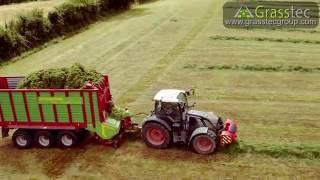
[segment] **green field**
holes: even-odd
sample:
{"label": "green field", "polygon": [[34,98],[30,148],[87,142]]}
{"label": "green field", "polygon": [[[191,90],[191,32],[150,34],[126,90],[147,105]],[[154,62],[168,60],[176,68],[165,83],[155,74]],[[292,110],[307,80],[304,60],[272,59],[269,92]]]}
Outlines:
{"label": "green field", "polygon": [[0,6],[0,25],[2,25],[2,26],[6,23],[7,23],[11,20],[12,20],[18,15],[25,13],[34,9],[35,8],[40,9],[44,11],[44,13],[48,13],[50,11],[54,9],[54,7],[66,2],[66,0],[50,0],[46,1],[36,1],[23,3],[15,4],[4,5]]}
{"label": "green field", "polygon": [[[320,70],[303,72],[285,70],[297,66],[308,69],[316,69],[320,67],[320,44],[315,42],[320,41],[320,29],[272,30],[255,30],[225,29],[222,24],[222,10],[223,0],[160,0],[137,6],[124,13],[93,24],[87,29],[69,38],[50,45],[34,53],[18,58],[13,62],[0,67],[0,75],[24,75],[43,68],[69,66],[76,61],[110,76],[112,94],[116,103],[129,108],[134,114],[142,112],[149,113],[153,106],[150,98],[159,90],[166,88],[196,89],[196,95],[192,100],[197,102],[196,109],[213,111],[225,118],[237,119],[239,126],[239,138],[240,150],[233,153],[219,152],[210,156],[199,156],[179,146],[166,150],[155,150],[146,147],[141,140],[129,139],[118,150],[95,143],[86,143],[75,149],[63,150],[56,148],[45,150],[38,149],[16,150],[9,139],[0,141],[0,178],[69,179],[242,179],[320,179],[320,120]],[[272,67],[282,65],[282,69],[271,71],[241,68],[236,70],[228,69],[214,69],[215,65],[226,65],[230,66],[241,65]],[[135,121],[142,122],[144,115],[134,116]],[[275,42],[271,39],[282,39]]]}

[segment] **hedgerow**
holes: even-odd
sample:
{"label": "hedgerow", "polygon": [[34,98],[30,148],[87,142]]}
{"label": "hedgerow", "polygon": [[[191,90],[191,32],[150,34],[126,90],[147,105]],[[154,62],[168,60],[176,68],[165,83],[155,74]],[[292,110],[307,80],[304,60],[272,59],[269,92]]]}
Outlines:
{"label": "hedgerow", "polygon": [[0,0],[0,5],[4,5],[16,3],[19,3],[33,1],[38,1],[36,0]]}
{"label": "hedgerow", "polygon": [[156,1],[157,0],[137,0],[138,3],[142,4]]}
{"label": "hedgerow", "polygon": [[49,12],[47,18],[42,11],[36,9],[24,14],[20,15],[14,20],[6,24],[5,28],[0,28],[0,61],[4,61],[19,55],[23,52],[39,46],[51,40],[56,37],[72,32],[76,31],[95,21],[100,17],[114,12],[128,9],[133,2],[133,0],[73,0],[56,7],[54,11]]}

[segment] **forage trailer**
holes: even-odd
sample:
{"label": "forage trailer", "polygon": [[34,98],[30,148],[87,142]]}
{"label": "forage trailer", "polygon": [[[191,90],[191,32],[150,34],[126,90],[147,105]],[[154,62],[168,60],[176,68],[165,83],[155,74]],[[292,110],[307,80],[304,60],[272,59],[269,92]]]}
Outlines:
{"label": "forage trailer", "polygon": [[85,132],[93,132],[103,143],[110,144],[117,146],[121,137],[126,130],[134,127],[129,116],[123,119],[115,119],[109,116],[112,110],[112,98],[109,87],[108,76],[104,76],[99,85],[86,84],[80,89],[16,89],[18,83],[25,77],[0,77],[0,125],[3,137],[9,136],[9,130],[15,129],[12,138],[14,145],[20,148],[28,148],[34,145],[46,148],[57,144],[63,147],[71,147],[78,143]]}

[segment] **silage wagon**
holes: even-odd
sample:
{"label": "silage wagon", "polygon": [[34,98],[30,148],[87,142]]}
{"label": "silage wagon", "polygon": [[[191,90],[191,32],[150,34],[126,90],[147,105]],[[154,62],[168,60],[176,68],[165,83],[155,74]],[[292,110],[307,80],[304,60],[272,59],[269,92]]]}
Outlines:
{"label": "silage wagon", "polygon": [[133,125],[129,116],[122,119],[115,119],[109,116],[112,110],[112,98],[109,87],[108,77],[104,76],[100,84],[96,85],[88,84],[84,85],[81,89],[16,89],[17,85],[24,77],[0,77],[0,125],[3,137],[7,137],[10,130],[15,130],[12,136],[13,143],[19,148],[28,148],[34,145],[42,147],[50,147],[57,144],[63,147],[71,147],[77,144],[81,139],[84,132],[92,132],[103,142],[117,146],[126,129],[130,129]]}

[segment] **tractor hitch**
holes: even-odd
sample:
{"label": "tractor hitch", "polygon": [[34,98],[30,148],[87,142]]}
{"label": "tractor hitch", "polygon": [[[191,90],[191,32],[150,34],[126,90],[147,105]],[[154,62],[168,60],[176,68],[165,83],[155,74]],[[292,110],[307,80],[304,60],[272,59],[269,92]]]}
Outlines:
{"label": "tractor hitch", "polygon": [[133,123],[132,119],[130,118],[132,117],[127,117],[123,119],[122,122],[122,127],[121,127],[122,129],[125,133],[129,133],[136,134],[141,132],[141,128],[138,123]]}
{"label": "tractor hitch", "polygon": [[227,119],[225,123],[224,129],[221,134],[220,137],[220,144],[222,147],[226,146],[235,142],[237,137],[237,123],[238,122]]}

